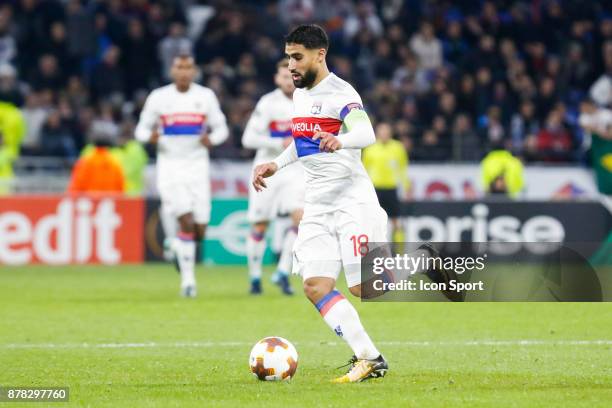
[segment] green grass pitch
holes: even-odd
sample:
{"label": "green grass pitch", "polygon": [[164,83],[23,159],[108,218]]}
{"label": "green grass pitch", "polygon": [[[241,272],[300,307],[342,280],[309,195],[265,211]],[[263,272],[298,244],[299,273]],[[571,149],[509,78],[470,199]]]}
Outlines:
{"label": "green grass pitch", "polygon": [[[335,368],[345,363],[351,355],[349,348],[331,332],[303,295],[285,298],[266,279],[263,297],[249,297],[245,267],[198,267],[199,297],[195,300],[178,298],[178,278],[171,266],[163,265],[105,267],[0,267],[0,386],[70,386],[70,404],[54,403],[47,406],[136,407],[238,406],[259,407],[345,407],[558,406],[610,406],[612,399],[612,304],[494,303],[361,303],[353,298],[364,324],[391,364],[387,378],[363,383],[336,385],[328,381],[344,372]],[[252,344],[269,334],[285,337],[295,344],[299,354],[299,365],[296,377],[288,383],[260,383],[248,372],[248,357]],[[10,403],[6,406],[46,406]]]}

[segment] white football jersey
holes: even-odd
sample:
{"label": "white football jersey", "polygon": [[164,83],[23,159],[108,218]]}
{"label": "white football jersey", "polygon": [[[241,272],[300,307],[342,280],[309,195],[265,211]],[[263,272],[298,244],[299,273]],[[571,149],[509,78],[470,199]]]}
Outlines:
{"label": "white football jersey", "polygon": [[285,138],[292,136],[291,129],[293,110],[293,103],[292,99],[286,96],[279,88],[261,97],[257,104],[248,122],[243,135],[242,142],[245,147],[251,149],[257,149],[254,161],[255,165],[273,160],[277,156],[284,150],[283,142]]}
{"label": "white football jersey", "polygon": [[146,143],[149,139],[153,130],[157,129],[160,134],[157,151],[157,170],[158,184],[195,180],[208,177],[209,153],[207,148],[200,143],[200,137],[204,132],[208,132],[212,145],[222,144],[227,138],[229,133],[225,117],[220,108],[217,97],[211,89],[192,83],[186,92],[179,92],[175,85],[171,84],[152,91],[145,103],[135,133],[136,139]]}
{"label": "white football jersey", "polygon": [[333,153],[321,152],[319,148],[320,139],[313,140],[312,136],[318,132],[323,131],[337,135],[347,132],[342,122],[351,109],[362,109],[362,101],[356,90],[348,83],[331,73],[312,89],[296,89],[293,96],[294,106],[294,115],[292,121],[292,132],[298,157],[304,169],[306,181],[305,204],[304,208],[305,216],[325,213],[359,204],[378,204],[378,200],[372,183],[361,161],[361,149],[341,149]]}

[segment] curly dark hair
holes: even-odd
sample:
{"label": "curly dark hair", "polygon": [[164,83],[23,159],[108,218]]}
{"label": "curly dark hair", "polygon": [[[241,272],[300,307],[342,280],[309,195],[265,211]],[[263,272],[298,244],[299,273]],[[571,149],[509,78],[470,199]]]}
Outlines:
{"label": "curly dark hair", "polygon": [[308,49],[329,48],[329,40],[327,35],[323,28],[315,24],[308,24],[306,25],[300,25],[292,30],[285,38],[285,42],[289,44],[299,44]]}

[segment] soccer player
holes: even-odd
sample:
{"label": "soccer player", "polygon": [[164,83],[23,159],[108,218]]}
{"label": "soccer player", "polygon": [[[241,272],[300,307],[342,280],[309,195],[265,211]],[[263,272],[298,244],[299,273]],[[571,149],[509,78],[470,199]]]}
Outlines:
{"label": "soccer player", "polygon": [[[293,258],[292,251],[302,213],[304,180],[302,166],[291,166],[280,171],[264,192],[258,193],[250,186],[249,197],[248,219],[252,226],[251,232],[247,240],[247,253],[249,273],[251,281],[250,294],[261,294],[262,259],[266,248],[265,233],[269,223],[278,213],[291,214],[293,226],[285,234],[277,270],[273,280],[279,285],[283,293],[287,295],[293,294],[288,278],[292,266]],[[291,134],[291,122],[293,111],[292,95],[295,89],[286,59],[277,63],[277,71],[274,78],[277,89],[263,96],[258,103],[246,126],[242,141],[244,147],[257,150],[253,166],[270,161],[280,154],[292,141]]]}
{"label": "soccer player", "polygon": [[400,204],[398,192],[400,188],[407,197],[409,190],[409,181],[407,175],[408,157],[405,149],[401,142],[393,139],[393,129],[389,123],[381,122],[376,127],[376,143],[363,150],[363,163],[373,183],[380,205],[386,212],[391,221],[392,229],[392,238],[395,243],[400,243],[404,241],[404,235],[400,220]]}
{"label": "soccer player", "polygon": [[329,44],[327,35],[321,27],[314,25],[300,25],[287,36],[285,49],[293,81],[297,88],[293,95],[294,111],[292,122],[292,134],[294,141],[273,161],[256,166],[253,175],[253,186],[258,192],[268,186],[266,179],[281,169],[299,160],[303,166],[306,180],[304,214],[294,246],[294,267],[303,277],[305,294],[316,307],[329,327],[347,342],[354,353],[349,372],[333,382],[357,382],[368,378],[384,376],[388,368],[387,363],[366,332],[354,307],[335,287],[339,273],[343,268],[350,293],[360,297],[360,263],[361,251],[368,242],[385,242],[387,217],[379,204],[372,184],[361,162],[361,149],[375,142],[374,132],[359,95],[352,86],[329,71],[326,64],[326,56]]}
{"label": "soccer player", "polygon": [[143,108],[135,133],[136,138],[142,142],[157,143],[157,183],[163,207],[178,220],[179,230],[171,246],[175,254],[181,278],[181,294],[185,297],[196,297],[195,267],[196,249],[205,235],[205,230],[210,218],[211,200],[209,169],[209,150],[212,146],[220,144],[228,138],[228,128],[217,98],[212,90],[194,83],[196,68],[194,60],[190,55],[181,55],[174,58],[171,70],[172,84],[154,90],[148,97]]}

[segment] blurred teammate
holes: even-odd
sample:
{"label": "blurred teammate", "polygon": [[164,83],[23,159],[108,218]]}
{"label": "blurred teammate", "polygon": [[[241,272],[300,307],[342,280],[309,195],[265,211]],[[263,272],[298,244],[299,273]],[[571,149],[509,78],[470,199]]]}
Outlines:
{"label": "blurred teammate", "polygon": [[267,186],[266,178],[272,176],[279,170],[299,160],[304,168],[306,183],[304,213],[294,247],[294,266],[303,277],[305,294],[316,307],[329,327],[345,340],[355,353],[349,372],[333,382],[356,382],[372,377],[383,377],[388,368],[386,362],[366,332],[354,307],[335,287],[340,272],[343,267],[349,290],[353,295],[360,296],[360,265],[361,251],[369,241],[385,242],[387,217],[379,205],[373,186],[361,162],[361,149],[375,142],[374,132],[360,97],[351,85],[329,72],[325,61],[328,48],[328,38],[323,29],[315,25],[300,25],[287,36],[285,49],[296,90],[293,95],[294,111],[292,122],[292,134],[294,141],[274,161],[255,166],[253,184],[258,192]]}
{"label": "blurred teammate", "polygon": [[[253,227],[247,241],[247,254],[249,274],[251,281],[251,294],[261,294],[262,259],[266,248],[265,233],[270,221],[280,213],[291,213],[293,226],[286,232],[276,274],[274,279],[285,294],[289,295],[293,293],[287,277],[292,265],[292,251],[302,213],[303,201],[303,171],[301,166],[293,166],[282,171],[268,184],[268,189],[258,194],[251,185],[249,191],[249,200],[248,219]],[[278,63],[274,79],[277,89],[263,96],[258,103],[247,124],[242,140],[244,147],[257,150],[253,166],[270,161],[280,154],[292,141],[291,134],[291,120],[293,112],[292,96],[295,89],[287,61],[284,60]]]}
{"label": "blurred teammate", "polygon": [[196,249],[205,235],[205,230],[210,218],[211,202],[209,167],[209,150],[212,146],[220,144],[229,136],[225,117],[220,108],[217,98],[211,89],[192,83],[197,71],[193,58],[187,55],[182,55],[174,58],[171,73],[174,83],[154,90],[148,97],[142,111],[135,133],[136,138],[142,142],[157,143],[157,183],[163,207],[178,220],[179,230],[171,246],[175,254],[181,277],[181,294],[186,297],[194,297],[196,293],[195,269]]}
{"label": "blurred teammate", "polygon": [[398,196],[400,188],[406,197],[409,192],[409,180],[407,176],[408,159],[406,150],[401,142],[393,139],[391,124],[382,122],[376,126],[376,143],[363,150],[363,163],[373,183],[380,205],[386,212],[391,221],[392,227],[392,237],[394,242],[399,243],[404,242],[404,234],[400,219],[400,201]]}

